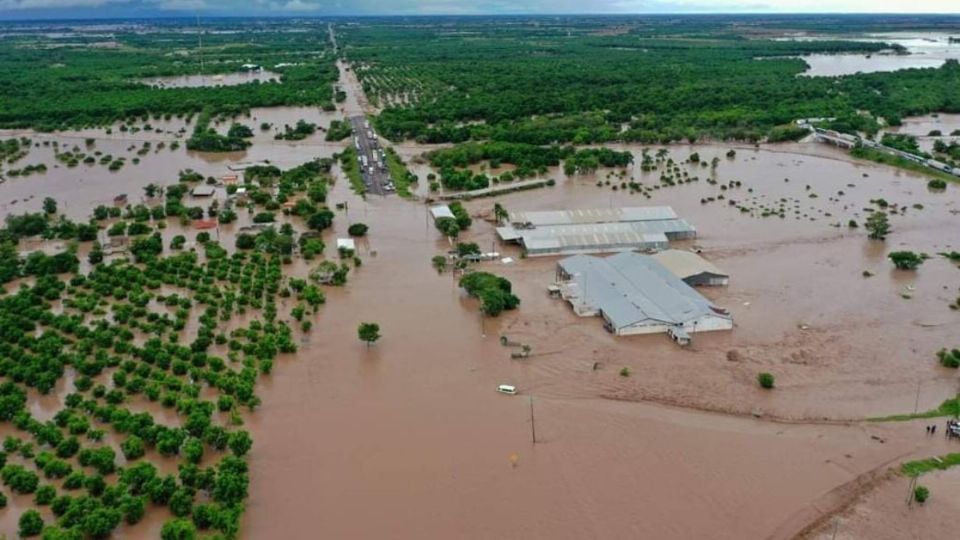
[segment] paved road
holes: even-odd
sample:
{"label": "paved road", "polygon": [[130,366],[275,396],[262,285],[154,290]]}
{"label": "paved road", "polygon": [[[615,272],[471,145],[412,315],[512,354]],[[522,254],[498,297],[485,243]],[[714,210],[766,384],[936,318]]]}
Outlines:
{"label": "paved road", "polygon": [[[393,192],[392,181],[385,165],[382,151],[372,127],[367,125],[365,116],[351,116],[349,120],[353,129],[353,137],[352,142],[357,149],[358,157],[361,161],[359,164],[367,193],[385,195]],[[365,156],[365,165],[362,161]]]}

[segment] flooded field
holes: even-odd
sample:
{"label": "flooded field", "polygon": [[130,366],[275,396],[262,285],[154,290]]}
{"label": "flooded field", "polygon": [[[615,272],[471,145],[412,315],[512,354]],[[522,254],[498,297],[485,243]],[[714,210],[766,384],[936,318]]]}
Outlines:
{"label": "flooded field", "polygon": [[[790,537],[832,504],[859,475],[897,463],[906,455],[953,447],[944,440],[923,438],[921,424],[788,425],[626,401],[651,400],[747,413],[757,407],[769,414],[801,418],[852,417],[913,410],[917,380],[922,378],[921,407],[933,406],[953,392],[956,375],[939,369],[932,354],[957,322],[943,301],[942,285],[956,291],[956,268],[935,259],[908,280],[889,269],[881,246],[867,242],[862,233],[835,229],[828,223],[857,214],[870,197],[924,203],[925,210],[894,221],[901,233],[887,242],[933,251],[945,238],[923,239],[952,223],[955,194],[927,194],[923,181],[874,166],[846,163],[840,154],[807,144],[753,152],[742,148],[735,161],[719,165],[718,176],[741,179],[759,197],[807,197],[806,183],[822,195],[801,205],[818,219],[758,219],[721,205],[700,206],[700,196],[720,190],[703,182],[659,190],[650,201],[595,186],[595,178],[567,179],[554,188],[467,203],[475,214],[487,213],[495,200],[513,209],[670,204],[699,228],[706,255],[734,274],[729,289],[705,292],[733,312],[739,326],[730,333],[696,337],[693,350],[681,351],[662,336],[614,338],[602,330],[599,320],[578,318],[544,291],[553,275],[553,259],[522,259],[512,266],[486,262],[482,267],[510,278],[523,302],[520,309],[492,320],[480,319],[476,303],[459,292],[450,274],[437,275],[428,259],[450,247],[433,228],[423,207],[392,198],[356,200],[339,181],[332,199],[350,201],[350,217],[335,224],[340,235],[354,219],[372,225],[364,262],[345,289],[331,291],[309,343],[296,360],[279,366],[252,427],[260,443],[251,463],[254,472],[246,534],[250,539],[280,533],[286,536],[412,536],[540,538],[629,537]],[[355,339],[357,321],[378,321],[385,337],[369,349]],[[496,339],[502,334],[533,346],[529,360],[514,361]],[[493,247],[493,225],[477,219],[465,239]],[[756,389],[755,373],[762,369],[777,372],[779,389],[771,393]],[[493,391],[498,383],[516,384],[523,395],[509,398]],[[915,297],[907,302],[898,293],[915,279]],[[826,200],[833,188],[849,192],[841,203]],[[533,446],[529,396],[533,398],[537,444]],[[703,157],[726,151],[726,147],[697,147]],[[743,360],[731,363],[725,356],[731,348],[743,352]],[[633,367],[634,375],[626,379],[617,375],[621,366]],[[831,221],[810,208],[836,211]],[[867,267],[878,274],[868,280],[860,275]],[[674,148],[675,157],[695,149]],[[363,518],[374,507],[377,520]]]}
{"label": "flooded field", "polygon": [[252,70],[243,72],[211,75],[189,75],[143,79],[139,82],[161,88],[182,88],[228,86],[244,84],[255,82],[278,82],[282,79],[280,74],[264,70]]}
{"label": "flooded field", "polygon": [[819,54],[803,56],[802,59],[809,65],[809,69],[802,74],[806,76],[835,76],[859,73],[886,72],[912,68],[936,68],[944,64],[947,60],[960,58],[960,44],[949,43],[947,34],[927,33],[879,33],[864,37],[857,37],[850,40],[875,42],[880,41],[902,45],[909,54],[903,55],[881,53],[869,55],[857,54]]}
{"label": "flooded field", "polygon": [[[493,537],[498,538],[789,538],[851,497],[860,479],[908,458],[956,451],[956,443],[923,436],[923,421],[894,424],[862,423],[856,419],[933,408],[956,392],[957,374],[937,365],[935,351],[955,346],[959,316],[947,306],[960,295],[957,266],[934,254],[959,248],[960,199],[956,186],[930,193],[924,179],[874,164],[853,162],[840,150],[812,143],[769,146],[706,145],[669,147],[670,156],[697,181],[668,186],[640,167],[641,146],[613,146],[636,155],[622,180],[642,184],[644,193],[631,193],[607,170],[574,178],[552,169],[557,186],[466,203],[475,223],[461,238],[516,258],[514,264],[482,263],[478,267],[508,277],[523,304],[493,320],[480,317],[477,303],[460,291],[452,274],[433,271],[429,259],[451,248],[435,229],[423,203],[391,197],[357,197],[339,171],[327,203],[349,202],[323,237],[328,246],[354,222],[368,223],[371,233],[357,244],[363,266],[351,271],[347,287],[326,289],[327,300],[296,357],[281,358],[258,391],[264,404],[245,421],[256,442],[250,459],[251,481],[243,538]],[[489,216],[495,201],[512,210],[671,205],[700,232],[692,246],[732,275],[730,286],[702,292],[731,311],[737,326],[730,332],[695,335],[693,347],[681,350],[662,335],[617,338],[603,331],[600,319],[581,319],[545,292],[554,275],[555,258],[521,259],[518,248],[498,245]],[[258,132],[247,152],[214,155],[169,149],[187,123],[173,119],[134,134],[94,130],[31,136],[37,144],[23,163],[47,162],[48,172],[0,184],[0,215],[38,210],[46,194],[56,197],[65,213],[77,220],[124,192],[135,205],[147,183],[170,184],[182,168],[221,178],[242,162],[268,161],[284,168],[338,152],[347,143],[326,143],[321,132],[302,142],[277,141],[260,123],[282,126],[302,118],[322,126],[368,107],[351,90],[341,112],[326,113],[313,109],[255,109],[245,122]],[[89,137],[98,151],[128,158],[116,173],[100,165],[68,167],[55,161],[52,142],[84,148]],[[848,221],[862,222],[880,197],[897,208],[887,242],[868,241],[862,228],[849,229]],[[917,250],[932,255],[917,272],[894,271],[885,254],[894,249]],[[52,415],[69,383],[65,381],[31,408],[38,416]],[[356,339],[360,321],[379,322],[384,338],[369,348]],[[531,358],[512,361],[499,336],[532,346]],[[154,512],[127,536],[155,535],[165,516]],[[428,165],[411,162],[421,196],[428,195]],[[396,148],[408,163],[431,147],[406,143]],[[763,392],[755,382],[760,370],[776,374],[777,389]],[[226,247],[249,216],[216,231]],[[517,384],[521,395],[509,397],[493,391],[501,383]],[[719,158],[717,167],[683,163],[695,151],[704,163]],[[165,244],[182,229],[173,225],[164,231]],[[309,268],[297,265],[290,273],[302,276]]]}
{"label": "flooded field", "polygon": [[917,483],[930,489],[931,496],[923,505],[906,503],[910,488],[910,478],[903,476],[893,476],[863,494],[847,509],[835,518],[828,521],[820,527],[801,537],[806,540],[851,540],[867,538],[878,540],[892,540],[906,538],[951,538],[955,536],[956,528],[955,517],[960,509],[960,471],[954,470],[938,471],[921,476]]}

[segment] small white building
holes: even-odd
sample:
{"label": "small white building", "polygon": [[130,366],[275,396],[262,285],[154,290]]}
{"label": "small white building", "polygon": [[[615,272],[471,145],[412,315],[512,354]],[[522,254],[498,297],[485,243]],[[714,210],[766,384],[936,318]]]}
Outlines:
{"label": "small white building", "polygon": [[429,210],[434,221],[435,221],[441,218],[455,218],[455,217],[448,205],[437,205],[429,208]]}
{"label": "small white building", "polygon": [[202,184],[193,188],[191,194],[195,197],[208,197],[213,196],[216,190],[215,187],[211,185]]}
{"label": "small white building", "polygon": [[349,250],[355,252],[356,250],[355,241],[351,238],[337,238],[337,250]]}

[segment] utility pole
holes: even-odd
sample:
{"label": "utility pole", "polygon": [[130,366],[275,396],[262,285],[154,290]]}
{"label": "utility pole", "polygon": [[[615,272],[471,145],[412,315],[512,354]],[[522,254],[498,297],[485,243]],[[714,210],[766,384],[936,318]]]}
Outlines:
{"label": "utility pole", "polygon": [[529,396],[530,414],[531,429],[532,443],[535,445],[537,441],[536,439],[535,422],[534,410],[533,399],[533,395]]}

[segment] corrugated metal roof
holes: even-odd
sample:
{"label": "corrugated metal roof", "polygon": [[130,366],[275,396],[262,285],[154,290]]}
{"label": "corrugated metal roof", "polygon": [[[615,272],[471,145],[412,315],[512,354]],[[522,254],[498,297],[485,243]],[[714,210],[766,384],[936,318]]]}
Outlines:
{"label": "corrugated metal roof", "polygon": [[565,273],[572,276],[583,295],[582,302],[601,310],[615,327],[623,328],[647,321],[654,321],[669,324],[683,324],[707,315],[714,316],[724,316],[716,312],[712,303],[651,257],[631,252],[625,252],[606,258],[579,255],[563,259],[558,263]]}
{"label": "corrugated metal roof", "polygon": [[654,259],[677,276],[683,279],[704,273],[714,274],[720,276],[728,276],[728,274],[697,254],[689,251],[670,249],[651,255]]}
{"label": "corrugated metal roof", "polygon": [[530,239],[548,237],[570,236],[599,237],[613,237],[617,235],[636,236],[634,235],[653,234],[695,233],[695,228],[683,219],[669,219],[671,220],[606,223],[575,224],[542,226],[530,229],[516,229],[516,233],[523,238],[525,244]]}
{"label": "corrugated metal roof", "polygon": [[645,221],[676,219],[678,216],[670,206],[652,206],[650,207],[635,207],[613,208],[532,211],[510,212],[509,217],[510,223],[529,223],[535,226],[571,224],[588,224]]}

